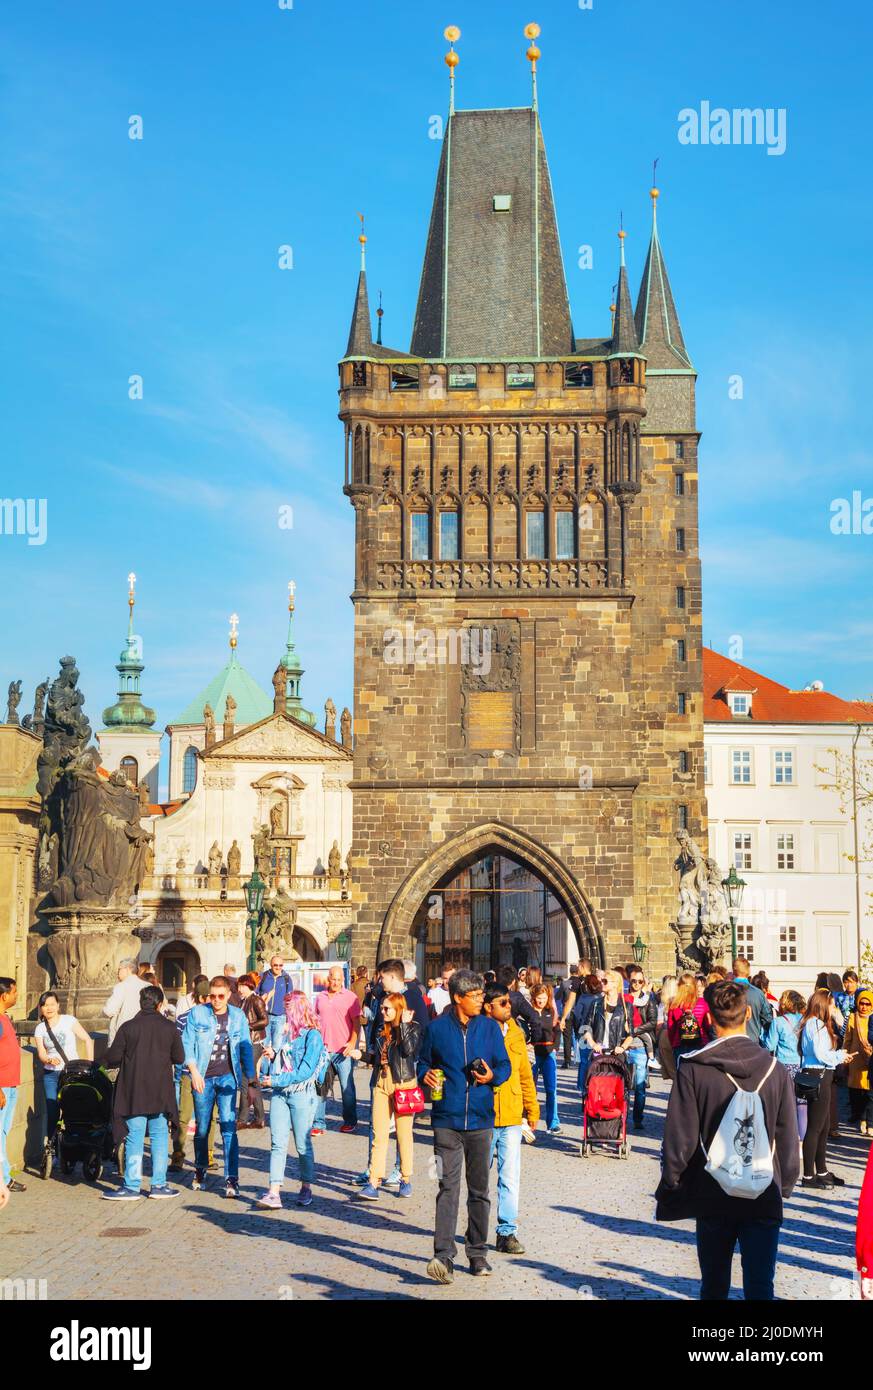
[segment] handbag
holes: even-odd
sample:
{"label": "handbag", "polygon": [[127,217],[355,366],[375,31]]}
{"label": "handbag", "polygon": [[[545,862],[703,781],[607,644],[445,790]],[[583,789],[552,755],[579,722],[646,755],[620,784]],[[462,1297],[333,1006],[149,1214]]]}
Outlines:
{"label": "handbag", "polygon": [[43,1019],[42,1021],[45,1027],[47,1033],[55,1049],[62,1059],[65,1066],[70,1062],[47,1020]]}
{"label": "handbag", "polygon": [[396,1086],[393,1093],[394,1107],[395,1116],[413,1116],[424,1111],[425,1107],[424,1096],[420,1085],[401,1087]]}
{"label": "handbag", "polygon": [[808,1068],[801,1068],[796,1074],[794,1078],[795,1093],[797,1100],[807,1103],[817,1100],[820,1094],[821,1082],[824,1069]]}

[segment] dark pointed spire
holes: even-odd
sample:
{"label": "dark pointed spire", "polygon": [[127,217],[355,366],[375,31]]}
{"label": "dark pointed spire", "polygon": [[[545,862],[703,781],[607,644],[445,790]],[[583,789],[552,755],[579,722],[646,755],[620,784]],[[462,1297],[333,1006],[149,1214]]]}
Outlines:
{"label": "dark pointed spire", "polygon": [[372,340],[371,321],[367,288],[366,271],[362,269],[359,275],[354,311],[351,324],[346,356],[369,356],[373,345]]}
{"label": "dark pointed spire", "polygon": [[622,227],[618,233],[620,244],[620,266],[616,299],[616,308],[614,318],[611,351],[612,355],[638,353],[640,349],[630,295],[625,263],[624,242],[626,234]]}
{"label": "dark pointed spire", "polygon": [[637,335],[650,370],[689,370],[692,366],[685,344],[658,236],[656,213],[659,190],[654,186],[649,193],[652,199],[652,234],[636,307],[635,320]]}

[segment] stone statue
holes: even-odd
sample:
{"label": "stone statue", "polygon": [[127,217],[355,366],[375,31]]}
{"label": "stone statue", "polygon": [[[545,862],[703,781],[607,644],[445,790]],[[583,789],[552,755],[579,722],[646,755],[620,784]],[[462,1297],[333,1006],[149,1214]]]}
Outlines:
{"label": "stone statue", "polygon": [[153,876],[155,868],[155,857],[154,842],[153,839],[148,842],[145,855],[145,871],[147,876]]}
{"label": "stone statue", "polygon": [[180,847],[176,862],[176,872],[177,876],[183,875],[186,871],[186,847]]}
{"label": "stone statue", "polygon": [[146,781],[140,781],[138,788],[138,794],[140,810],[140,815],[147,814],[150,803],[150,793],[148,785]]}
{"label": "stone statue", "polygon": [[352,851],[350,846],[345,862],[346,864],[346,870],[347,874],[351,877],[352,873]]}
{"label": "stone statue", "polygon": [[22,721],[22,726],[41,738],[43,734],[44,724],[44,708],[47,693],[51,683],[50,678],[36,687],[34,698],[34,706],[32,715],[26,715]]}
{"label": "stone statue", "polygon": [[256,934],[256,951],[261,961],[268,961],[271,955],[278,951],[286,960],[299,959],[299,955],[293,948],[293,935],[296,918],[296,908],[294,902],[286,893],[277,890],[264,904]]}
{"label": "stone statue", "polygon": [[19,680],[11,682],[8,688],[8,695],[6,723],[10,725],[19,726],[20,720],[17,711],[21,700],[22,690],[22,682]]}
{"label": "stone statue", "polygon": [[287,672],[280,662],[273,674],[272,681],[274,692],[274,713],[286,712],[287,706]]}
{"label": "stone statue", "polygon": [[342,860],[337,841],[335,839],[329,853],[328,866],[328,872],[331,877],[338,878],[342,870]]}
{"label": "stone statue", "polygon": [[325,714],[325,736],[333,741],[336,741],[336,708],[334,703],[330,697],[325,702],[324,710]]}
{"label": "stone statue", "polygon": [[216,876],[220,875],[222,864],[222,852],[217,841],[214,841],[208,853],[208,871],[210,876]]}
{"label": "stone statue", "polygon": [[707,856],[704,860],[705,874],[702,889],[701,916],[701,925],[710,928],[723,928],[730,925],[722,884],[724,876],[715,859]]}
{"label": "stone statue", "polygon": [[237,703],[232,695],[228,694],[226,698],[223,724],[233,726],[237,707]]}
{"label": "stone statue", "polygon": [[228,875],[232,877],[238,877],[241,869],[241,851],[235,838],[227,854]]}
{"label": "stone statue", "polygon": [[319,855],[313,873],[313,877],[326,877],[327,873]]}
{"label": "stone statue", "polygon": [[203,720],[205,727],[205,739],[206,747],[210,747],[215,739],[215,717],[211,705],[207,703],[203,709]]}
{"label": "stone statue", "polygon": [[342,746],[346,748],[351,748],[352,744],[352,718],[349,710],[346,706],[342,712],[340,720]]}
{"label": "stone statue", "polygon": [[281,802],[276,802],[271,806],[269,814],[270,820],[270,832],[272,837],[276,837],[283,836],[286,832],[286,806]]}
{"label": "stone statue", "polygon": [[262,825],[252,837],[254,862],[262,878],[268,881],[271,873],[271,862],[270,829],[268,825]]}
{"label": "stone statue", "polygon": [[38,759],[38,790],[43,803],[40,821],[40,865],[50,864],[54,874],[45,907],[66,907],[79,904],[105,907],[126,906],[142,882],[145,871],[145,854],[151,835],[140,823],[140,797],[120,770],[107,779],[99,776],[100,754],[90,743],[91,729],[82,707],[85,700],[77,685],[79,674],[73,657],[63,657],[59,676],[52,684],[48,698],[42,750]]}
{"label": "stone statue", "polygon": [[701,888],[704,871],[703,857],[697,845],[690,837],[686,829],[676,832],[676,839],[679,844],[679,853],[674,864],[680,875],[679,891],[680,905],[677,923],[680,927],[698,926],[701,901]]}

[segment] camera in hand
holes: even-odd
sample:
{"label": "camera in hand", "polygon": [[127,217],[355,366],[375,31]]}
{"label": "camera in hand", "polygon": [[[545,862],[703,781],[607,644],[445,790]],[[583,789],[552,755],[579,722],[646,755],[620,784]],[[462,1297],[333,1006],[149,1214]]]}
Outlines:
{"label": "camera in hand", "polygon": [[468,1065],[467,1071],[471,1082],[478,1076],[480,1078],[487,1074],[487,1065],[483,1058],[474,1058]]}

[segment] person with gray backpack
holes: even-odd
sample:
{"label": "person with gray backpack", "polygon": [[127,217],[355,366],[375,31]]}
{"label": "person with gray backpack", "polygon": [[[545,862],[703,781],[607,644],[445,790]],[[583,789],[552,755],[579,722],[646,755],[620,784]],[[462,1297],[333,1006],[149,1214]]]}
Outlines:
{"label": "person with gray backpack", "polygon": [[656,1220],[668,1222],[695,1218],[702,1301],[727,1300],[730,1290],[732,1256],[739,1243],[745,1300],[772,1301],[779,1234],[783,1216],[783,1200],[789,1197],[799,1177],[799,1146],[794,1089],[787,1069],[746,1033],[751,1012],[743,983],[720,980],[708,986],[704,995],[715,1040],[681,1058],[667,1110],[662,1155],[662,1177],[656,1193]]}

